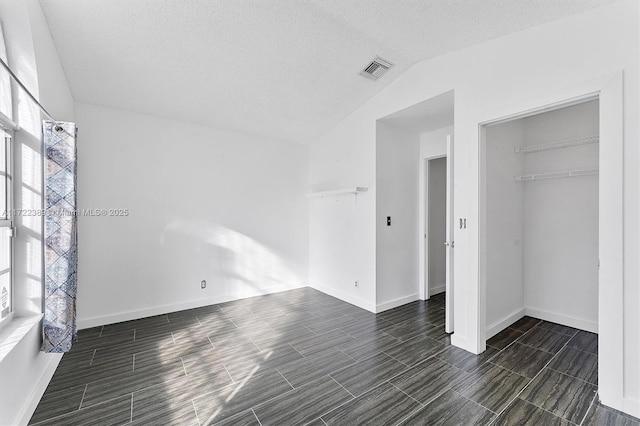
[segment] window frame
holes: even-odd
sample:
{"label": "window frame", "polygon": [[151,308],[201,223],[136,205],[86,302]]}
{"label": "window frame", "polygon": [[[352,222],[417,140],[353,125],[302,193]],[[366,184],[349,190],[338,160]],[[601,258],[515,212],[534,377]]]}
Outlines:
{"label": "window frame", "polygon": [[11,321],[14,316],[15,310],[14,263],[15,259],[14,240],[15,233],[13,209],[14,186],[13,183],[13,151],[14,131],[5,128],[1,128],[0,133],[4,140],[6,181],[5,179],[6,214],[5,218],[0,217],[0,229],[4,228],[8,229],[9,247],[9,312],[4,318],[0,318],[0,329],[5,325]]}

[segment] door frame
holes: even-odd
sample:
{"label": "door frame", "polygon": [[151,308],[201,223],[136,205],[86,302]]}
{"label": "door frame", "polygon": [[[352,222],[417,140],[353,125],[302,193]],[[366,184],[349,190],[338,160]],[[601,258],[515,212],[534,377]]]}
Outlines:
{"label": "door frame", "polygon": [[486,241],[486,212],[482,206],[486,199],[483,153],[486,142],[486,126],[546,112],[599,98],[600,145],[599,154],[599,252],[600,265],[598,289],[598,331],[599,337],[598,362],[598,394],[603,404],[625,411],[624,385],[624,212],[624,121],[623,99],[624,89],[623,71],[612,74],[564,90],[541,99],[534,99],[487,114],[487,118],[478,122],[479,145],[478,192],[479,196],[478,283],[476,345],[478,354],[486,349],[486,262],[483,258]]}

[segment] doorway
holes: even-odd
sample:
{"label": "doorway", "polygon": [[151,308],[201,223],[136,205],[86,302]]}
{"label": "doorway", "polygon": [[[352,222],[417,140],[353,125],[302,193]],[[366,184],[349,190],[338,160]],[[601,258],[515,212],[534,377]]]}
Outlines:
{"label": "doorway", "polygon": [[624,179],[624,128],[623,75],[621,71],[586,82],[580,83],[554,93],[505,106],[495,110],[485,112],[478,121],[479,139],[479,201],[478,254],[479,266],[477,304],[477,320],[469,338],[474,341],[473,352],[480,353],[486,349],[486,338],[490,335],[487,318],[487,279],[486,268],[487,216],[485,176],[486,172],[486,133],[489,126],[598,99],[599,128],[598,179],[598,316],[597,320],[598,336],[598,395],[602,403],[614,407],[623,407],[625,402],[623,389],[625,365],[624,324],[624,199],[623,195]]}
{"label": "doorway", "polygon": [[[449,91],[378,119],[376,125],[376,216],[378,220],[376,227],[376,310],[379,312],[418,300],[427,300],[430,296],[427,281],[428,266],[426,261],[428,248],[425,243],[427,208],[427,161],[442,157],[453,158],[453,154],[447,155],[447,148],[451,149],[454,119],[454,91]],[[441,256],[443,251],[452,256],[452,250],[445,250],[444,242],[451,239],[441,235],[437,238]],[[432,289],[431,294],[439,293],[443,298],[442,305],[447,305],[442,291],[443,279],[436,274],[435,279],[441,289]],[[443,160],[451,171],[452,161]],[[453,203],[443,203],[441,199],[437,202],[442,207]],[[449,310],[453,318],[453,306],[449,303]],[[447,177],[446,182],[453,182],[452,178]]]}
{"label": "doorway", "polygon": [[420,219],[422,235],[421,250],[421,291],[426,301],[434,296],[443,298],[445,307],[445,331],[453,334],[454,294],[453,264],[455,243],[453,239],[453,228],[454,224],[453,211],[453,138],[451,134],[441,134],[435,134],[438,140],[427,149],[423,149],[423,156],[421,166],[421,174],[423,181],[421,187]]}
{"label": "doorway", "polygon": [[444,293],[446,288],[446,267],[445,263],[446,251],[446,196],[447,178],[446,174],[447,156],[431,159],[426,159],[426,192],[425,196],[426,204],[425,209],[426,247],[425,268],[426,272],[425,277],[426,292],[429,298],[435,295]]}
{"label": "doorway", "polygon": [[598,329],[598,310],[599,160],[599,99],[587,101],[486,126],[483,148],[483,211],[485,231],[483,268],[486,285],[486,317],[487,339],[525,315],[595,333]]}

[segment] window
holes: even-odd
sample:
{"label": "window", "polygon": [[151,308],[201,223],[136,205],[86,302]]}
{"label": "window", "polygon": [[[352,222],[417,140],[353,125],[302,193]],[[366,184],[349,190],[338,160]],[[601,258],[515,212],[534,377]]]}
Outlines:
{"label": "window", "polygon": [[[10,128],[4,122],[8,120],[10,122],[13,115],[12,88],[11,78],[7,70],[0,68],[0,117],[4,129],[0,128],[0,325],[9,321],[13,312],[13,281],[12,276],[13,246],[12,242],[13,230],[12,193],[12,177],[11,173],[12,157],[11,142],[13,138],[12,132],[5,129]],[[0,24],[0,58],[8,65],[8,58],[2,28]]]}
{"label": "window", "polygon": [[[11,91],[11,77],[8,71],[2,67],[0,67],[0,113],[10,119],[13,115],[13,105]],[[0,22],[0,58],[8,65],[8,59],[2,27]]]}
{"label": "window", "polygon": [[11,157],[11,147],[12,135],[5,130],[0,133],[1,142],[0,140],[0,323],[9,319],[13,310],[12,295],[12,239],[13,229],[11,196],[12,194]]}

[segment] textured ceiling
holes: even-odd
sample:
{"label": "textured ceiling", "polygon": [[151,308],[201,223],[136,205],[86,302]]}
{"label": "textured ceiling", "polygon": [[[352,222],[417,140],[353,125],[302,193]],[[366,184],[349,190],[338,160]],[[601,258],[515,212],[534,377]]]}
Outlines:
{"label": "textured ceiling", "polygon": [[[119,108],[268,137],[307,143],[319,137],[412,65],[422,60],[515,31],[584,11],[616,0],[231,0],[40,0],[74,97],[78,101]],[[376,54],[396,64],[386,75],[376,82],[357,76],[359,72]]]}

